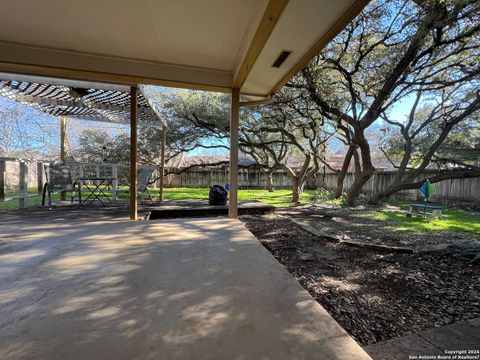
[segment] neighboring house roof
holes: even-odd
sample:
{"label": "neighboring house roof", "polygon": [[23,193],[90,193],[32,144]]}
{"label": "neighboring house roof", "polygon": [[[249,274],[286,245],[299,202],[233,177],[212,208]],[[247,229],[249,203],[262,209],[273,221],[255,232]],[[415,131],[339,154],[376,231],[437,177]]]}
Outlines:
{"label": "neighboring house roof", "polygon": [[[184,167],[195,165],[199,165],[208,166],[208,164],[213,164],[217,167],[223,167],[228,166],[229,160],[229,156],[188,156],[183,159],[183,162],[179,166]],[[256,164],[255,160],[248,156],[239,156],[239,166],[243,167],[247,167],[252,166]]]}
{"label": "neighboring house roof", "polygon": [[[386,159],[383,159],[376,154],[372,154],[372,160],[375,167],[377,171],[382,171],[394,169],[393,168]],[[328,156],[328,163],[333,169],[339,170],[342,168],[344,159],[345,159],[345,154],[338,153]],[[352,157],[348,170],[349,172],[353,172],[355,168],[355,163]]]}

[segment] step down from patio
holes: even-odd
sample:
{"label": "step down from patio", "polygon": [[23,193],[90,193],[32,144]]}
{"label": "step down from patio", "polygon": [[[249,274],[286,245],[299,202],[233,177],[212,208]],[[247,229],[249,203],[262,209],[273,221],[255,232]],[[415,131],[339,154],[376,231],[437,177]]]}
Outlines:
{"label": "step down from patio", "polygon": [[[147,220],[153,220],[173,218],[208,217],[215,216],[224,216],[228,215],[228,205],[209,205],[207,200],[199,200],[195,201],[167,201],[156,207],[147,215]],[[257,201],[240,201],[238,205],[238,211],[239,215],[260,215],[269,214],[274,212],[274,206]]]}

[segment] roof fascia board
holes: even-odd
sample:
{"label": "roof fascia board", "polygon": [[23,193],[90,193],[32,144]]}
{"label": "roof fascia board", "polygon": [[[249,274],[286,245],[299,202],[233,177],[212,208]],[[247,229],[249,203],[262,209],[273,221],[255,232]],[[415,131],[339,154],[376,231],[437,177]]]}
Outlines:
{"label": "roof fascia board", "polygon": [[221,92],[229,92],[232,84],[232,72],[167,64],[122,58],[111,57],[30,46],[26,45],[0,42],[0,72],[15,73],[30,75],[58,77],[76,80],[90,81],[131,85],[143,84],[167,86]]}
{"label": "roof fascia board", "polygon": [[356,0],[352,5],[335,23],[304,55],[272,89],[271,94],[274,94],[279,91],[285,84],[305,67],[315,56],[319,54],[324,47],[337,35],[360,13],[371,0]]}
{"label": "roof fascia board", "polygon": [[267,7],[254,36],[248,50],[245,55],[233,82],[233,88],[241,88],[257,59],[264,47],[283,12],[287,5],[289,0],[269,0]]}

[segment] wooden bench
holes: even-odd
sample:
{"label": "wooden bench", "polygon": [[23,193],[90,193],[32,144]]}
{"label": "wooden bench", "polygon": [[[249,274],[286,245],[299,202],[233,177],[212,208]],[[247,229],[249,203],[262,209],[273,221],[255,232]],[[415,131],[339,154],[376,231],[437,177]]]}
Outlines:
{"label": "wooden bench", "polygon": [[[408,212],[406,213],[406,217],[419,216],[427,217],[440,218],[438,219],[446,218],[446,216],[442,214],[442,210],[443,208],[441,206],[424,204],[410,204],[410,208]],[[427,210],[431,210],[431,212],[427,212]]]}

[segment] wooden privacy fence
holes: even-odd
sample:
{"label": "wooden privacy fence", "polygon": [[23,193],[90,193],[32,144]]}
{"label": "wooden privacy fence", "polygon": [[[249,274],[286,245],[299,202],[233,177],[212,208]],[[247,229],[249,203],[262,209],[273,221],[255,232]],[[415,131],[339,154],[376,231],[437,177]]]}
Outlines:
{"label": "wooden privacy fence", "polygon": [[[440,202],[446,204],[480,203],[480,178],[470,178],[468,179],[454,179],[446,180],[433,184],[438,192],[431,198],[435,202]],[[180,174],[171,174],[166,176],[165,183],[165,187],[190,187],[195,188],[208,187],[214,184],[223,184],[228,182],[228,171],[216,169],[198,169],[184,172]],[[248,189],[262,189],[266,188],[266,173],[260,170],[244,169],[239,169],[239,188]],[[376,172],[369,181],[364,186],[362,192],[367,195],[386,189],[393,181],[395,175],[394,171]],[[308,179],[307,183],[307,187],[312,189],[321,187],[326,188],[332,191],[336,189],[337,173],[325,173],[325,183],[323,173],[319,173],[317,177]],[[275,188],[288,188],[292,185],[287,173],[282,171],[278,171],[273,174],[273,183]],[[394,198],[405,200],[415,200],[419,197],[418,189],[414,189],[400,192],[394,195]],[[352,184],[354,180],[354,173],[348,173],[345,179],[345,189],[348,189]],[[421,177],[433,176],[435,173],[426,171]]]}
{"label": "wooden privacy fence", "polygon": [[[480,204],[480,177],[475,178],[461,179],[451,179],[438,182],[432,185],[436,188],[436,193],[431,197],[432,201],[447,204],[466,204],[471,203]],[[383,172],[376,172],[363,187],[362,192],[366,194],[370,194],[384,190],[392,183],[396,172],[394,171],[387,171]],[[323,187],[330,190],[336,190],[337,174],[333,173],[326,173],[324,182],[322,174],[310,183],[315,187]],[[416,200],[419,196],[418,188],[399,192],[394,195],[394,198],[404,200]],[[344,188],[347,189],[351,186],[354,180],[354,173],[348,173],[345,179]],[[416,180],[421,180],[426,177],[433,177],[434,171],[426,171]]]}
{"label": "wooden privacy fence", "polygon": [[[28,197],[35,196],[42,193],[44,181],[43,161],[17,158],[4,157],[0,157],[0,201],[10,200],[15,198],[19,200],[19,207],[22,208],[26,207]],[[36,188],[36,193],[33,191],[28,192],[29,188]]]}
{"label": "wooden privacy fence", "polygon": [[[37,160],[6,157],[0,157],[0,201],[18,200],[19,209],[28,207],[28,199],[42,194],[43,187],[46,181],[45,176],[44,166],[52,162],[48,160]],[[66,164],[70,166],[72,178],[72,181],[81,176],[112,177],[116,178],[113,184],[115,187],[122,186],[127,186],[129,183],[129,165],[110,163],[95,163],[75,162],[67,161]],[[158,169],[145,166],[139,166],[139,168],[151,168],[156,171]]]}
{"label": "wooden privacy fence", "polygon": [[[40,195],[45,181],[43,166],[49,161],[0,157],[0,201],[18,199],[20,209],[27,207],[29,197]],[[471,203],[480,204],[480,178],[445,180],[434,184],[437,191],[431,200],[447,204],[467,204]],[[177,187],[204,188],[216,184],[222,185],[228,182],[229,176],[228,169],[192,169],[179,174],[170,174],[165,177],[165,187]],[[129,182],[129,165],[110,163],[83,163],[66,161],[71,168],[72,174],[72,179],[82,176],[110,176],[116,178],[115,187],[127,186]],[[264,171],[256,169],[239,169],[238,184],[240,189],[266,189],[267,176]],[[363,193],[368,194],[384,190],[391,184],[395,175],[394,171],[376,172],[363,188]],[[336,187],[337,173],[320,174],[315,178],[308,179],[307,184],[309,188],[323,187],[334,191]],[[291,187],[291,182],[287,173],[283,171],[278,171],[273,174],[273,186],[278,189]],[[398,199],[413,200],[418,198],[419,194],[417,189],[398,192],[394,197]],[[345,189],[349,188],[353,182],[355,176],[351,173],[347,173],[345,180]],[[158,168],[149,167],[155,170],[153,178],[158,180]],[[422,177],[433,176],[434,172],[425,172]],[[152,183],[153,188],[159,183]]]}
{"label": "wooden privacy fence", "polygon": [[[216,184],[223,185],[229,182],[229,173],[228,169],[194,169],[178,174],[170,174],[165,177],[165,187],[179,187],[202,188],[209,187]],[[257,169],[239,169],[238,178],[238,187],[242,189],[262,189],[266,188],[267,176],[265,172]],[[288,188],[292,185],[286,172],[278,171],[273,174],[273,183],[275,188]]]}

